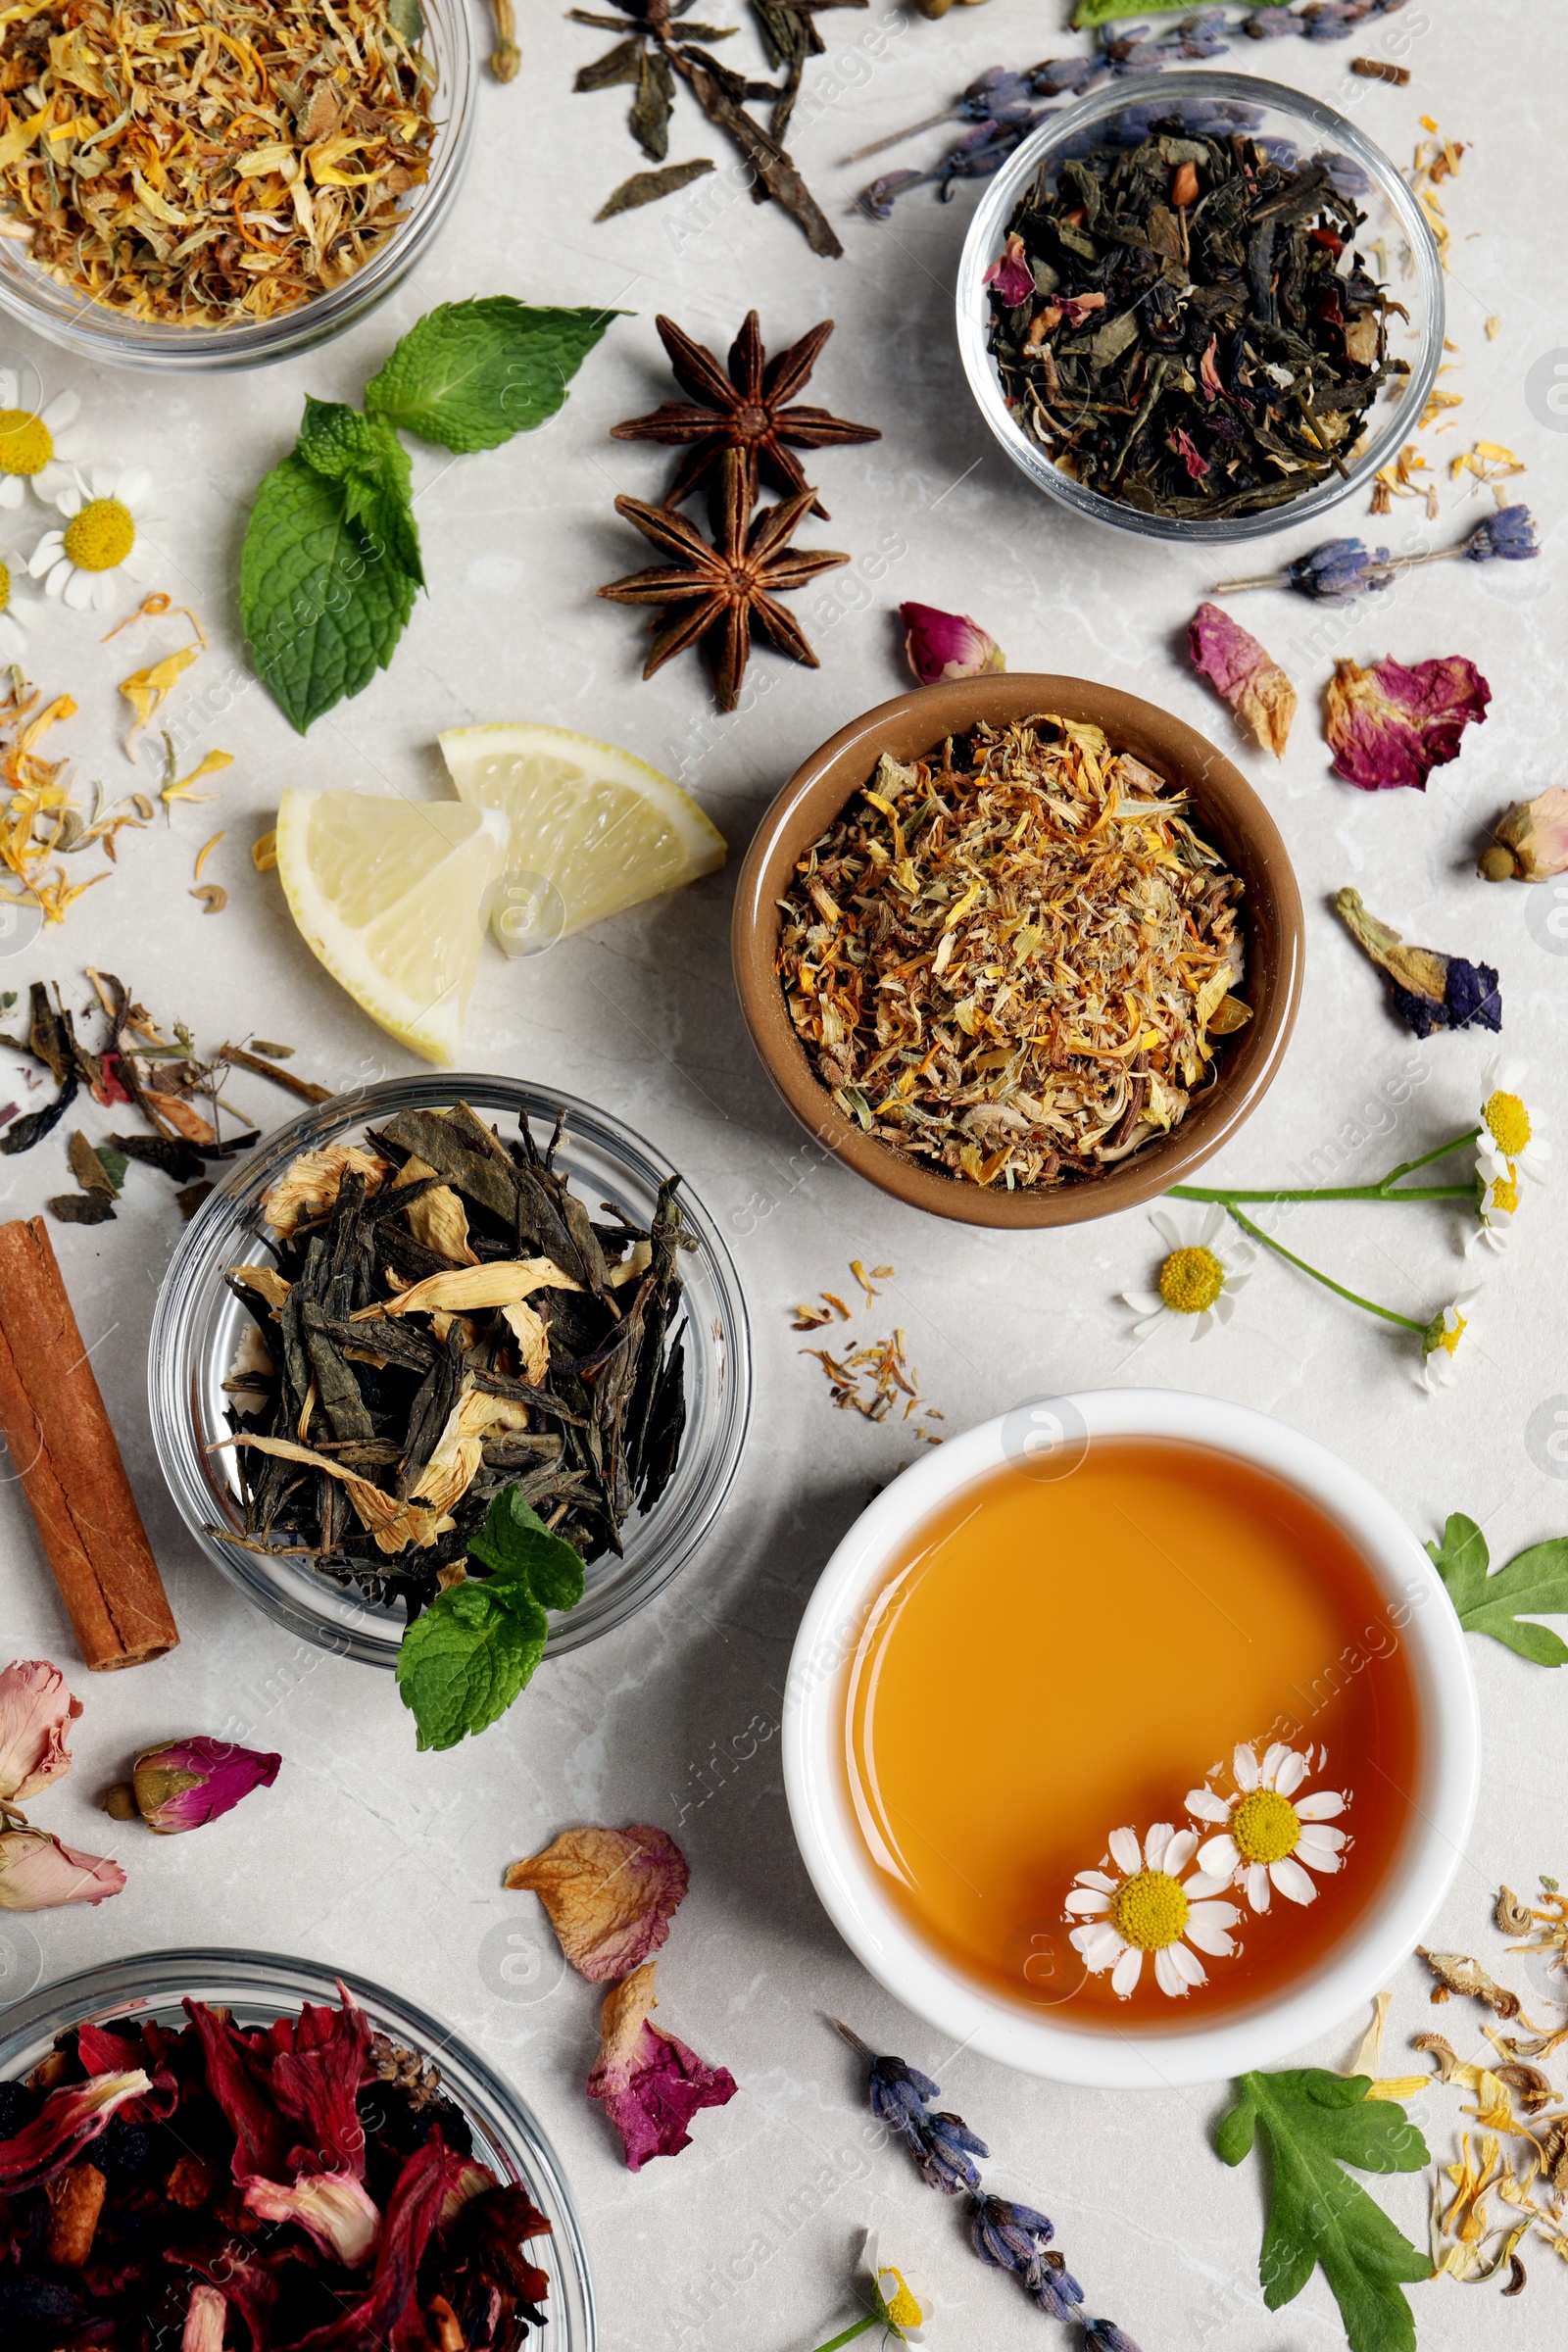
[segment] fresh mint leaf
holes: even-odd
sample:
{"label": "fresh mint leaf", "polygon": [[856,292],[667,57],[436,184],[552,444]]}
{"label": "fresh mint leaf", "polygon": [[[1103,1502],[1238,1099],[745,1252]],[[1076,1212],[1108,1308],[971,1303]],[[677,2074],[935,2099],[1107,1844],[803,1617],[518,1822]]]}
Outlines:
{"label": "fresh mint leaf", "polygon": [[1316,2266],[1322,2267],[1340,2311],[1351,2352],[1414,2352],[1415,2321],[1399,2285],[1432,2277],[1431,2259],[1408,2242],[1371,2197],[1341,2169],[1347,2164],[1368,2173],[1412,2172],[1431,2162],[1423,2137],[1396,2101],[1369,2097],[1370,2079],[1305,2069],[1243,2075],[1237,2085],[1239,2100],[1215,2128],[1215,2148],[1225,2163],[1239,2166],[1252,2149],[1258,2129],[1268,2143],[1271,2177],[1269,2212],[1258,2264],[1266,2307],[1276,2311],[1299,2293]]}
{"label": "fresh mint leaf", "polygon": [[492,1499],[483,1531],[469,1543],[469,1554],[490,1569],[492,1586],[499,1580],[519,1580],[542,1607],[559,1611],[572,1608],[580,1601],[585,1585],[581,1556],[569,1543],[552,1533],[530,1507],[519,1500],[516,1486],[508,1485]]}
{"label": "fresh mint leaf", "polygon": [[274,467],[260,483],[243,544],[240,592],[242,624],[254,663],[289,721],[301,733],[340,700],[359,693],[389,661],[414,606],[416,582],[350,515],[342,482],[330,480],[295,451]]}
{"label": "fresh mint leaf", "polygon": [[393,428],[383,417],[367,416],[344,404],[319,402],[308,394],[296,451],[319,473],[343,484],[347,514],[416,583],[425,585],[417,531],[413,511],[411,460]]}
{"label": "fresh mint leaf", "polygon": [[569,381],[616,313],[603,310],[531,308],[509,296],[490,296],[440,306],[416,322],[366,388],[367,407],[399,426],[463,454],[491,448],[544,421],[562,407]]}
{"label": "fresh mint leaf", "polygon": [[1552,1668],[1568,1663],[1568,1645],[1548,1628],[1527,1621],[1533,1615],[1568,1615],[1568,1539],[1551,1540],[1525,1549],[1494,1574],[1490,1573],[1490,1552],[1478,1525],[1460,1513],[1448,1516],[1442,1544],[1426,1545],[1465,1629],[1494,1639],[1530,1661]]}
{"label": "fresh mint leaf", "polygon": [[466,1580],[440,1593],[406,1631],[399,1648],[396,1675],[400,1694],[415,1716],[419,1749],[445,1749],[498,1720],[525,1687],[543,1655],[549,1630],[545,1610],[523,1585],[511,1579],[502,1582]]}

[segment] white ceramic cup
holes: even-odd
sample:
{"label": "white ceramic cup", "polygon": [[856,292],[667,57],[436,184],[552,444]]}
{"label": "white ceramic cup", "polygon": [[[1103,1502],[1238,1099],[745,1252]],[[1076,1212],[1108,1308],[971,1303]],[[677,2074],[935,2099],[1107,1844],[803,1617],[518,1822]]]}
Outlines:
{"label": "white ceramic cup", "polygon": [[[1446,1896],[1470,1832],[1479,1783],[1480,1732],[1476,1692],[1461,1627],[1434,1567],[1407,1526],[1366,1480],[1314,1441],[1244,1406],[1184,1393],[1116,1388],[1035,1399],[933,1449],[883,1492],[848,1532],[825,1567],[801,1624],[787,1683],[783,1732],[785,1785],[796,1838],[823,1906],[858,1958],[893,1995],[954,2041],[1035,2076],[1099,2087],[1161,2087],[1214,2081],[1276,2062],[1350,2017],[1409,1954]],[[1090,2028],[986,1991],[921,1939],[884,1892],[853,1814],[846,1755],[845,1693],[849,1665],[893,1557],[913,1532],[958,1490],[1011,1460],[1046,1481],[1070,1473],[1090,1440],[1126,1435],[1187,1441],[1227,1452],[1291,1484],[1340,1527],[1361,1554],[1384,1596],[1412,1671],[1421,1732],[1421,1760],[1404,1841],[1384,1891],[1309,1979],[1251,2010],[1206,2026],[1200,2010],[1160,2027]]]}

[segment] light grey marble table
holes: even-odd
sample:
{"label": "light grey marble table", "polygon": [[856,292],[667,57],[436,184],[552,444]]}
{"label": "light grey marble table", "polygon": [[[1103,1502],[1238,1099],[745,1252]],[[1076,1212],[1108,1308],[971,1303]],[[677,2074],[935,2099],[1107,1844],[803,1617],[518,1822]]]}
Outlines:
{"label": "light grey marble table", "polygon": [[[1402,161],[1427,112],[1467,148],[1449,190],[1453,430],[1426,438],[1436,461],[1485,436],[1519,451],[1548,550],[1534,565],[1439,566],[1346,615],[1264,595],[1245,614],[1298,680],[1303,706],[1283,765],[1242,744],[1180,652],[1180,630],[1216,566],[1073,522],[1027,490],[978,421],[956,372],[950,293],[972,195],[910,197],[884,227],[852,217],[847,150],[927,113],[989,64],[1061,52],[1058,9],[1004,0],[930,24],[876,6],[828,17],[794,146],[847,246],[832,265],[720,173],[674,202],[594,227],[593,211],[636,163],[618,93],[569,94],[602,37],[530,10],[520,81],[484,89],[475,168],[448,236],[390,307],[327,350],[264,374],[206,381],[91,373],[7,327],[1,354],[79,391],[101,448],[155,470],[166,586],[200,611],[215,638],[174,710],[194,741],[236,753],[217,803],[123,844],[119,874],[0,969],[0,984],[56,976],[77,1002],[86,961],[117,969],[161,1020],[294,1039],[313,1074],[343,1085],[412,1066],[312,961],[247,853],[286,783],[440,795],[439,728],[521,716],[602,733],[683,777],[740,852],[774,789],[825,735],[904,684],[893,607],[906,597],[975,613],[1021,667],[1076,672],[1163,701],[1242,760],[1285,828],[1309,912],[1305,1001],[1283,1075],[1221,1167],[1241,1182],[1307,1162],[1362,1178],[1467,1122],[1489,1048],[1481,1037],[1406,1038],[1325,905],[1345,881],[1410,936],[1500,966],[1510,1046],[1561,1117],[1568,957],[1522,891],[1473,879],[1476,836],[1511,798],[1562,779],[1561,418],[1526,396],[1531,365],[1568,339],[1543,230],[1568,57],[1564,21],[1519,0],[1465,13],[1419,6],[1347,47],[1243,43],[1238,61],[1342,103]],[[1491,1264],[1454,1393],[1429,1402],[1384,1331],[1272,1263],[1255,1274],[1233,1326],[1195,1350],[1172,1329],[1135,1348],[1118,1293],[1148,1285],[1159,1249],[1144,1213],[1017,1240],[919,1218],[802,1149],[744,1038],[730,985],[723,875],[519,964],[487,950],[466,1035],[469,1064],[564,1086],[619,1113],[677,1162],[727,1232],[748,1295],[758,1360],[753,1439],[724,1517],[683,1580],[618,1633],[545,1670],[515,1716],[447,1755],[418,1757],[389,1678],[298,1645],[257,1615],[197,1557],[164,1494],[146,1433],[145,1335],[177,1222],[163,1180],[132,1181],[117,1224],[54,1237],[182,1625],[182,1646],[157,1667],[77,1682],[74,1774],[32,1809],[41,1825],[124,1861],[130,1883],[114,1902],[13,1922],[11,1984],[148,1946],[197,1940],[299,1951],[385,1980],[466,2034],[525,2091],[557,2143],[585,2216],[609,2352],[807,2352],[852,2316],[845,2282],[865,2224],[925,2269],[942,2300],[931,2340],[982,2352],[1046,2343],[1052,2327],[967,2252],[956,2213],[868,2136],[858,2078],[824,2011],[927,2069],[1003,2160],[995,2178],[1049,2212],[1088,2296],[1154,2352],[1301,2352],[1343,2340],[1322,2278],[1276,2318],[1256,2290],[1259,2181],[1220,2166],[1206,2141],[1221,2090],[1111,2096],[1054,2087],[948,2051],[860,1973],[820,1912],[794,1849],[778,1773],[780,1692],[801,1606],[837,1536],[908,1455],[899,1429],[834,1411],[788,1311],[861,1256],[898,1267],[873,1314],[905,1327],[925,1394],[958,1427],[1038,1392],[1121,1381],[1202,1388],[1306,1429],[1379,1482],[1424,1539],[1455,1508],[1483,1521],[1496,1559],[1568,1524],[1568,1470],[1541,1442],[1567,1388],[1561,1190],[1529,1198],[1513,1261]],[[238,552],[251,489],[292,440],[303,392],[352,400],[397,334],[435,301],[492,290],[626,309],[549,427],[481,458],[414,458],[429,582],[391,671],[299,741],[249,675],[233,617]],[[830,314],[840,322],[810,394],[886,436],[821,461],[832,522],[808,534],[856,558],[801,599],[820,671],[757,655],[743,711],[717,719],[689,662],[640,684],[638,621],[591,591],[645,559],[610,505],[617,490],[659,496],[663,453],[609,441],[608,427],[666,395],[654,313],[723,345],[753,303],[774,347]],[[691,1857],[693,1887],[661,1964],[661,2021],[738,2077],[740,2095],[697,2120],[693,2147],[632,2179],[583,2089],[598,1997],[576,1978],[517,1988],[495,1970],[495,1932],[539,1914],[500,1886],[502,1867],[574,1822],[664,1822]],[[1474,1641],[1488,1749],[1477,1828],[1433,1939],[1497,1960],[1493,1890],[1568,1867],[1561,1727],[1568,1681]],[[1335,653],[1472,656],[1494,686],[1491,715],[1424,795],[1362,796],[1331,777],[1316,713]],[[157,1844],[95,1812],[93,1796],[151,1739],[234,1725],[286,1758],[277,1786],[206,1833]],[[1436,1305],[1465,1279],[1454,1219],[1314,1211],[1311,1235],[1343,1277],[1381,1297]],[[1568,2297],[1554,2255],[1538,2245],[1523,2298],[1439,2283],[1413,2290],[1424,2347],[1542,2347],[1562,2340]],[[33,633],[37,682],[81,704],[64,745],[124,789],[114,681],[133,664],[82,617],[53,609]],[[0,1481],[0,1654],[74,1656],[18,1486]],[[1383,526],[1348,511],[1336,528],[1442,545],[1485,510],[1445,476],[1437,524],[1407,502]],[[0,1164],[3,1213],[31,1214],[65,1175],[54,1144]],[[1389,2060],[1429,2021],[1482,2050],[1473,2015],[1432,2017],[1415,1964],[1396,1983]],[[191,851],[221,822],[226,912],[209,919],[188,896]],[[1397,26],[1409,89],[1350,80],[1349,50],[1390,48]],[[1446,2156],[1460,2113],[1447,2093],[1415,2110]],[[1379,2192],[1411,2234],[1426,2228],[1419,2180]],[[1305,2057],[1342,2065],[1366,2020],[1358,2016]],[[288,1104],[247,1078],[233,1097],[270,1124]],[[683,110],[671,153],[724,155]],[[26,510],[0,519],[23,552],[44,522]],[[1114,1643],[1097,1670],[1115,1705]]]}

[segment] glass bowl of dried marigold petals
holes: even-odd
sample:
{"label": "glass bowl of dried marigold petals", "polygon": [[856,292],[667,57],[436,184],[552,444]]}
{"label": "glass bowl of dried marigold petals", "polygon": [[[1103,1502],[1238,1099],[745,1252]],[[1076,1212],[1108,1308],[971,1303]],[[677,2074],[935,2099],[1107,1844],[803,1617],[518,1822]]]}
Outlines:
{"label": "glass bowl of dried marigold petals", "polygon": [[1072,1224],[1141,1203],[1187,1176],[1236,1132],[1275,1077],[1294,1022],[1302,977],[1302,907],[1284,841],[1244,776],[1196,730],[1143,700],[1078,678],[995,672],[904,694],[852,722],[802,765],[763,817],[741,871],[731,939],[736,981],[749,1030],[775,1087],[817,1143],[898,1200],[962,1222],[1017,1228]]}
{"label": "glass bowl of dried marigold petals", "polygon": [[556,2152],[521,2096],[444,2025],[381,1986],[309,1960],[237,1950],[176,1948],[111,1960],[57,1981],[10,2004],[0,2032],[0,2140],[24,2157],[4,2179],[13,2242],[4,2272],[3,2341],[23,2345],[90,2342],[102,2352],[255,2340],[280,2352],[322,2335],[344,2344],[461,2344],[472,2352],[592,2352],[597,2339],[592,2284],[580,2224]]}
{"label": "glass bowl of dried marigold petals", "polygon": [[465,0],[345,0],[325,19],[310,0],[216,0],[171,13],[162,0],[69,0],[63,9],[9,24],[0,32],[0,86],[14,93],[0,122],[0,308],[54,342],[105,366],[175,371],[237,368],[278,361],[339,333],[384,299],[422,257],[449,216],[473,141],[476,96],[474,44]]}

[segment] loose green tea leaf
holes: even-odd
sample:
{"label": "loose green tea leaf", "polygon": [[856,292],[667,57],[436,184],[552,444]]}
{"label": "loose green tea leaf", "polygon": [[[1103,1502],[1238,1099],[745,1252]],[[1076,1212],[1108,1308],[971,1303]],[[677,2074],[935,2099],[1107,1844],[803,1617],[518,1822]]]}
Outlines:
{"label": "loose green tea leaf", "polygon": [[127,1157],[111,1143],[94,1147],[95,1155],[109,1181],[110,1189],[117,1194],[122,1189],[124,1178],[129,1164]]}
{"label": "loose green tea leaf", "polygon": [[544,1653],[549,1629],[545,1610],[522,1584],[508,1579],[498,1584],[466,1581],[441,1593],[405,1633],[398,1653],[396,1678],[401,1696],[415,1716],[419,1749],[445,1749],[499,1719],[526,1686]]}
{"label": "loose green tea leaf", "polygon": [[1215,2129],[1215,2148],[1225,2163],[1239,2166],[1251,2151],[1259,2126],[1268,2144],[1271,2174],[1269,2215],[1260,2252],[1259,2278],[1268,2309],[1276,2311],[1298,2295],[1316,2265],[1322,2267],[1340,2310],[1351,2352],[1414,2352],[1415,2322],[1399,2284],[1430,2278],[1432,2261],[1408,2242],[1371,2197],[1341,2169],[1347,2164],[1368,2173],[1412,2172],[1431,2162],[1424,2139],[1396,2101],[1369,2097],[1370,2077],[1344,2078],[1315,2068],[1274,2073],[1248,2073],[1238,2082],[1239,2099]]}
{"label": "loose green tea leaf", "polygon": [[579,69],[572,85],[576,92],[585,93],[620,84],[638,82],[644,38],[637,34],[618,43],[599,59]]}
{"label": "loose green tea leaf", "polygon": [[649,172],[640,172],[631,175],[614,190],[595,217],[596,221],[603,221],[676,192],[715,169],[710,159],[699,159]]}
{"label": "loose green tea leaf", "polygon": [[[120,1188],[82,1131],[78,1129],[74,1132],[68,1150],[68,1162],[78,1186],[83,1192],[101,1194],[112,1199]],[[127,1162],[117,1153],[122,1175]]]}
{"label": "loose green tea leaf", "polygon": [[462,454],[497,447],[516,433],[539,425],[561,408],[571,378],[618,311],[530,307],[509,296],[489,296],[438,307],[416,323],[366,387],[367,406],[393,423]]}
{"label": "loose green tea leaf", "polygon": [[644,48],[639,64],[636,96],[627,122],[638,144],[654,163],[662,163],[667,155],[669,122],[675,88],[673,69],[660,50]]}
{"label": "loose green tea leaf", "polygon": [[510,1485],[492,1499],[484,1530],[469,1542],[469,1554],[489,1569],[494,1578],[520,1579],[546,1609],[569,1610],[581,1600],[585,1585],[582,1558],[572,1545],[552,1534],[534,1511],[520,1500],[517,1486]]}
{"label": "loose green tea leaf", "polygon": [[254,663],[291,724],[302,734],[336,702],[359,693],[389,661],[413,609],[416,584],[391,558],[377,554],[366,529],[350,517],[343,485],[327,479],[295,452],[262,479],[242,548],[240,596],[242,624]]}
{"label": "loose green tea leaf", "polygon": [[344,404],[319,402],[308,394],[296,452],[321,475],[343,485],[346,512],[413,581],[425,586],[418,537],[412,506],[412,463],[391,425],[381,416],[366,415]]}
{"label": "loose green tea leaf", "polygon": [[1527,1620],[1536,1615],[1568,1615],[1568,1538],[1548,1541],[1524,1549],[1495,1573],[1490,1573],[1490,1553],[1479,1526],[1463,1514],[1448,1516],[1442,1544],[1426,1544],[1465,1630],[1489,1636],[1535,1663],[1555,1668],[1568,1662],[1568,1645],[1549,1629]]}
{"label": "loose green tea leaf", "polygon": [[114,1220],[116,1213],[112,1197],[106,1192],[75,1192],[74,1193],[49,1198],[46,1204],[52,1215],[63,1222],[83,1225],[93,1225]]}

